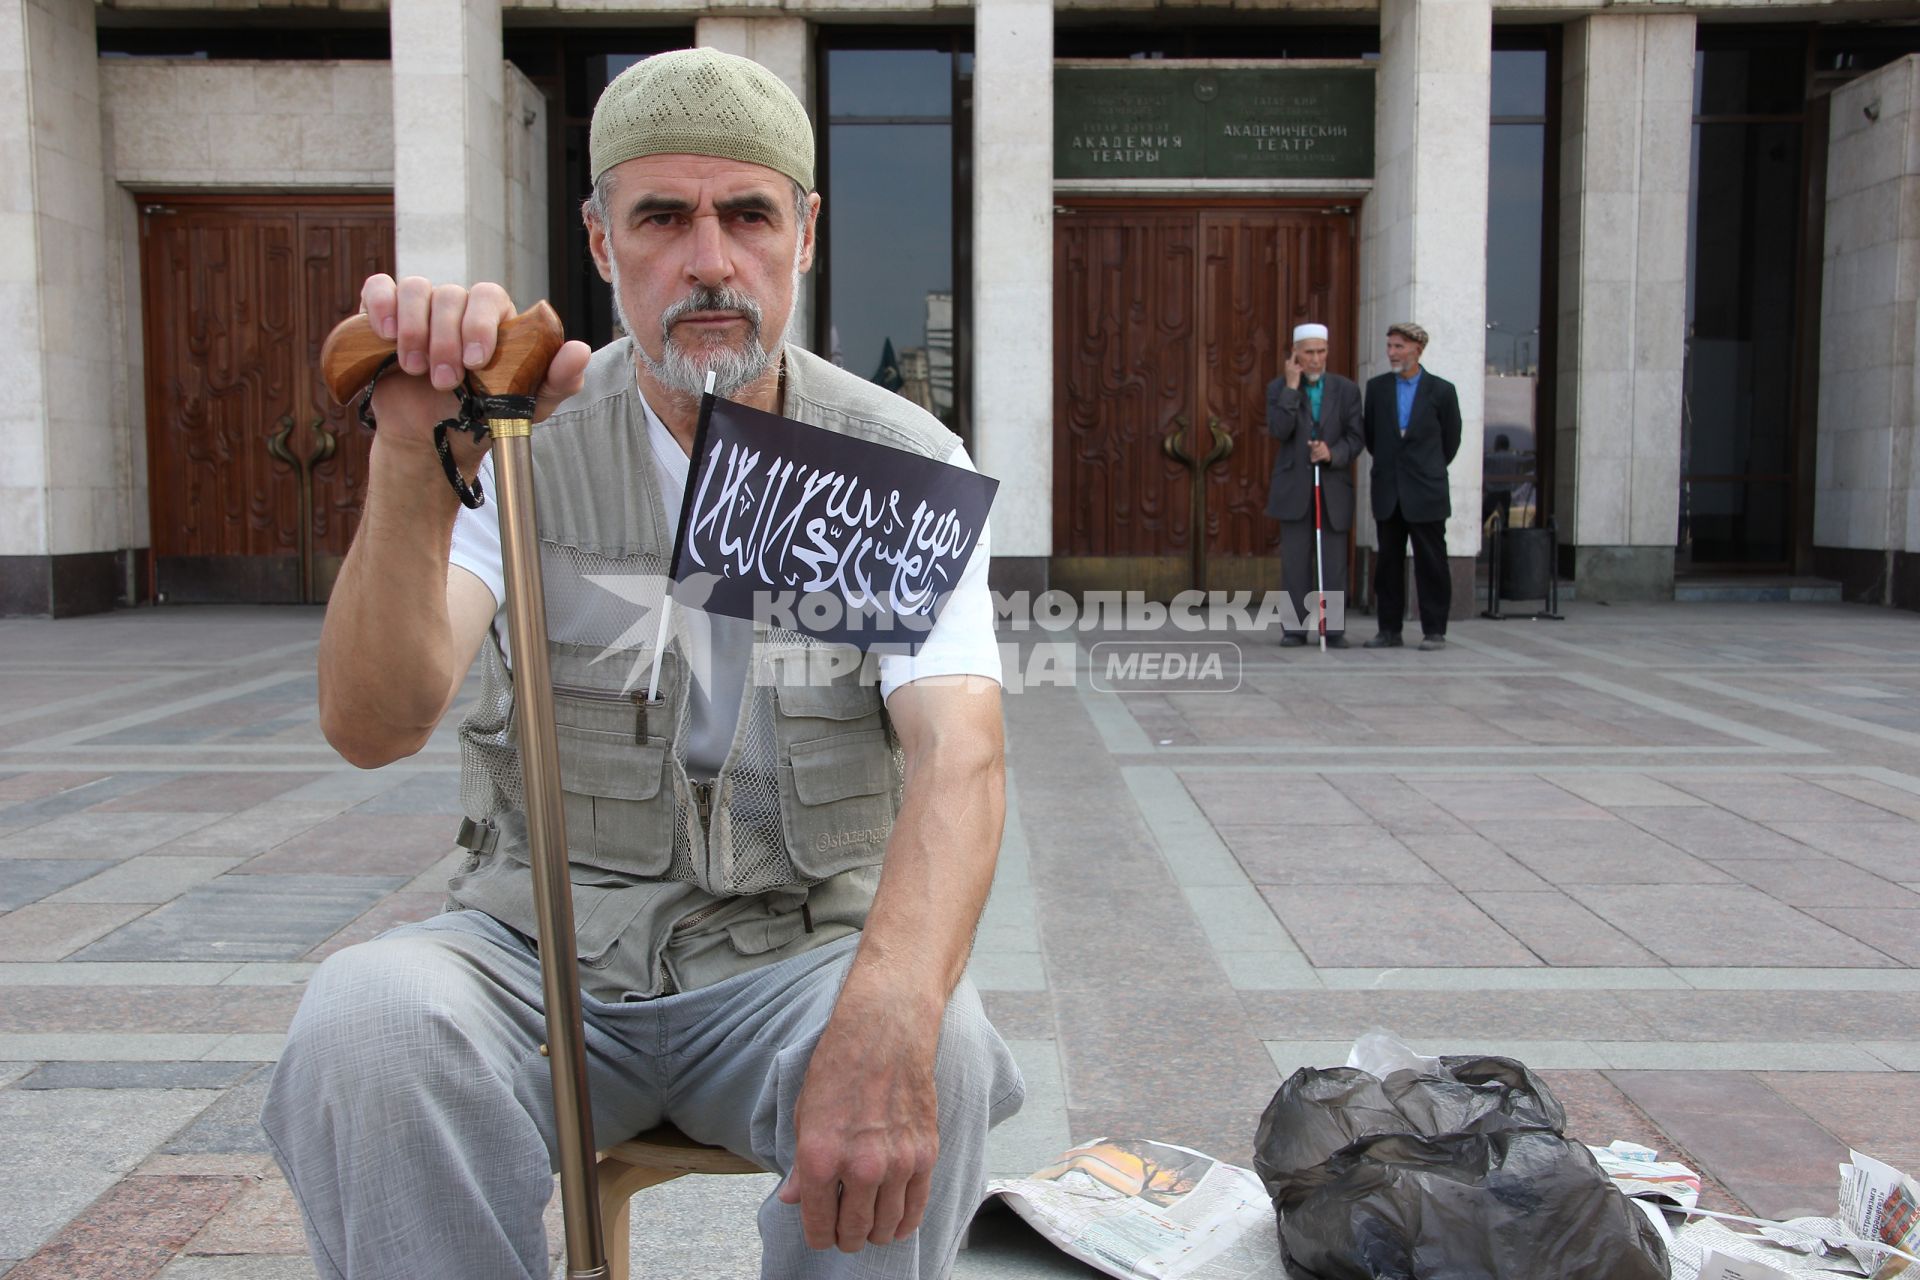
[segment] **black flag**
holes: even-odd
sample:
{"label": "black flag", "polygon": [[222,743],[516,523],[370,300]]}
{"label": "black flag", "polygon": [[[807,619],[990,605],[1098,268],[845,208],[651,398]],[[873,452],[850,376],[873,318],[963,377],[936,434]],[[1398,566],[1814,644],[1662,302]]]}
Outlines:
{"label": "black flag", "polygon": [[708,591],[688,598],[708,612],[758,620],[865,650],[918,651],[978,544],[999,481],[915,453],[833,432],[708,395],[704,396],[670,572],[675,587],[698,580]]}

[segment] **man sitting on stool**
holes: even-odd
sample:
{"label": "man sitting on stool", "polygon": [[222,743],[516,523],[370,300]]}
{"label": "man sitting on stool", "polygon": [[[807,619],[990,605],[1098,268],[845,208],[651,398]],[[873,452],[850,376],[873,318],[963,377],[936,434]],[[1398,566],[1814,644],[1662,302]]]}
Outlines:
{"label": "man sitting on stool", "polygon": [[1443,649],[1452,590],[1445,546],[1445,520],[1451,515],[1447,468],[1460,447],[1462,424],[1455,385],[1423,369],[1420,362],[1429,335],[1413,322],[1390,326],[1386,344],[1390,372],[1372,378],[1365,389],[1365,446],[1373,456],[1371,496],[1379,534],[1375,587],[1378,633],[1365,644],[1367,648],[1400,646],[1405,605],[1404,570],[1407,543],[1411,538],[1424,650]]}
{"label": "man sitting on stool", "polygon": [[[1327,326],[1309,322],[1295,327],[1282,376],[1270,383],[1267,394],[1267,429],[1278,441],[1266,513],[1281,521],[1282,584],[1299,627],[1286,629],[1280,644],[1297,647],[1307,642],[1307,628],[1318,634],[1318,608],[1308,613],[1307,596],[1316,586],[1314,467],[1321,468],[1323,592],[1345,593],[1347,582],[1347,536],[1355,503],[1349,467],[1363,447],[1360,389],[1349,379],[1326,371],[1329,347]],[[1330,647],[1348,647],[1343,632],[1344,601],[1341,610],[1329,610],[1327,642]]]}

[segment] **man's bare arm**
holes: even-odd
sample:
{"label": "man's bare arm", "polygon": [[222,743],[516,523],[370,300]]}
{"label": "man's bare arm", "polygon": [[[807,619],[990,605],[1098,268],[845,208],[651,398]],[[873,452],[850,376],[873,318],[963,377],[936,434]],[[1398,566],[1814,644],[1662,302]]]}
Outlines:
{"label": "man's bare arm", "polygon": [[917,681],[898,689],[887,704],[907,758],[904,802],[887,848],[878,895],[832,1017],[815,1048],[797,1106],[795,1166],[780,1193],[783,1200],[800,1205],[808,1245],[856,1252],[867,1243],[887,1244],[917,1231],[924,1213],[939,1142],[933,1063],[948,998],[964,973],[978,919],[991,887],[1005,813],[1004,750],[999,684],[983,677],[960,676]]}
{"label": "man's bare arm", "polygon": [[[380,381],[373,406],[379,427],[372,449],[368,493],[360,525],[329,602],[319,650],[319,701],[322,732],[347,761],[364,768],[375,768],[420,750],[456,694],[495,610],[490,591],[466,570],[449,572],[448,556],[458,501],[444,476],[432,442],[433,424],[450,414],[455,402],[449,393],[467,370],[491,361],[500,324],[516,311],[499,285],[434,286],[422,278],[375,275],[363,285],[362,304],[375,331],[396,342],[397,367]],[[579,388],[590,353],[583,343],[569,341],[556,355],[540,392],[539,418]],[[475,472],[485,451],[458,432],[450,433],[457,463],[467,476]]]}

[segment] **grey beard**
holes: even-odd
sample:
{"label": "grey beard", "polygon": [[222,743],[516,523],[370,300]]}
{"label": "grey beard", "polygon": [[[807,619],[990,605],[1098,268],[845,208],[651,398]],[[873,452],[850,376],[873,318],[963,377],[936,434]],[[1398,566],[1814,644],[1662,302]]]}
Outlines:
{"label": "grey beard", "polygon": [[[763,314],[755,299],[734,289],[701,287],[685,298],[669,306],[662,314],[663,354],[658,360],[636,338],[631,345],[641,366],[656,381],[669,390],[697,398],[705,392],[708,371],[715,373],[715,393],[726,397],[759,380],[778,364],[786,338],[786,332],[770,351],[761,339]],[[721,346],[692,351],[680,345],[673,336],[673,324],[688,313],[715,310],[737,311],[747,318],[749,329],[741,348]],[[631,336],[634,331],[624,311],[617,261],[611,264],[614,310],[623,330]],[[794,295],[797,300],[800,271],[797,257],[794,270]]]}

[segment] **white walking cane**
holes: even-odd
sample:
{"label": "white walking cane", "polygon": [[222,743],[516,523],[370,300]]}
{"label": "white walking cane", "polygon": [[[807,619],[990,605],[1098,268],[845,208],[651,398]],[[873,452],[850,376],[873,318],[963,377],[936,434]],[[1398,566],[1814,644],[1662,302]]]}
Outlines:
{"label": "white walking cane", "polygon": [[[1316,462],[1313,467],[1314,481],[1315,540],[1319,646],[1323,654],[1327,647],[1326,608],[1324,585],[1324,574],[1322,513],[1321,465]],[[1318,441],[1317,429],[1311,438],[1314,443]]]}

